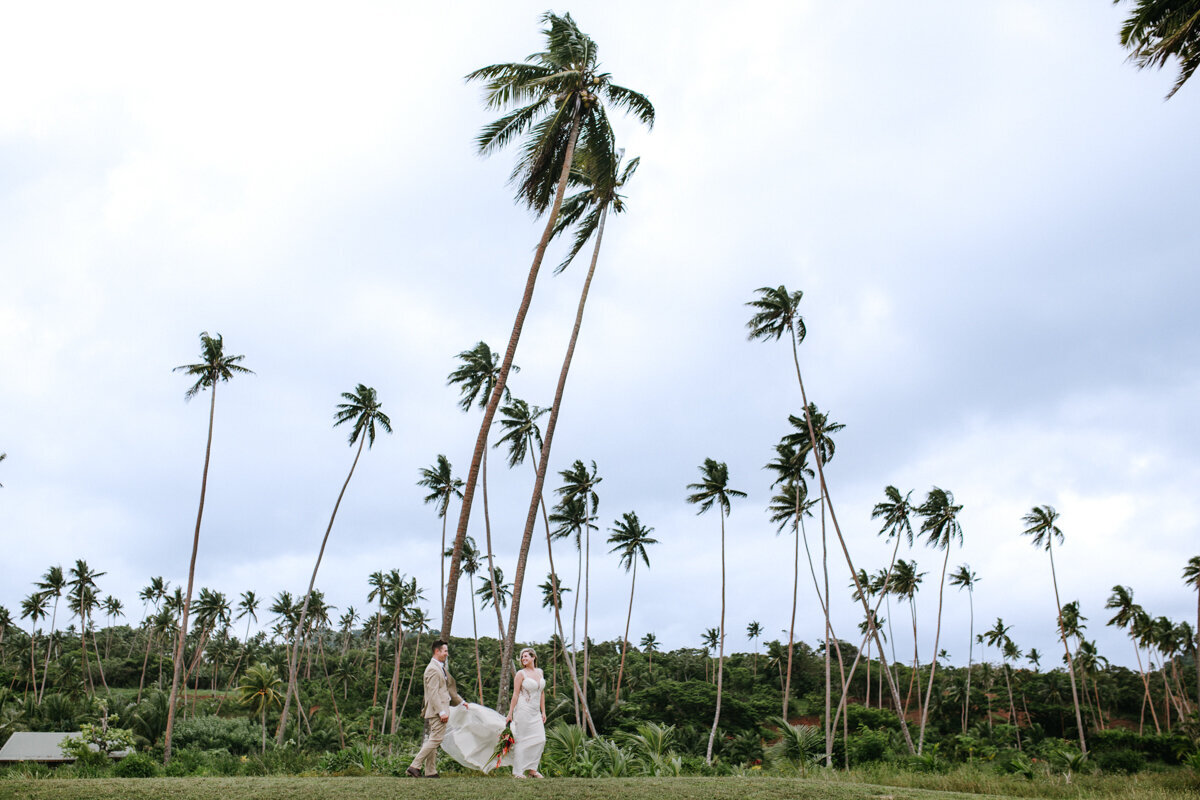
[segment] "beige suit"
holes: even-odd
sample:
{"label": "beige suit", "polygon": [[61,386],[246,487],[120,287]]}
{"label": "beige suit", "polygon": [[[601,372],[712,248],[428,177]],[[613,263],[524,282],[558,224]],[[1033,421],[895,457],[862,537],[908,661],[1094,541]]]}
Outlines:
{"label": "beige suit", "polygon": [[428,776],[436,774],[436,753],[445,735],[446,722],[441,719],[441,714],[447,714],[451,705],[457,705],[464,702],[457,691],[455,681],[444,664],[432,658],[423,675],[425,698],[422,712],[427,722],[428,734],[409,768],[418,769],[424,768],[424,774]]}

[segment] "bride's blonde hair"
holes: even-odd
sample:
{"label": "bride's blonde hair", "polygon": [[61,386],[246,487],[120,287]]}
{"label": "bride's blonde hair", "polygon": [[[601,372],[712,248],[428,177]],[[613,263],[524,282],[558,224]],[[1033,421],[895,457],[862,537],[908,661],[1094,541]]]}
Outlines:
{"label": "bride's blonde hair", "polygon": [[537,667],[537,655],[535,650],[530,647],[526,647],[519,652],[519,657],[527,653],[531,654],[534,661],[534,666]]}

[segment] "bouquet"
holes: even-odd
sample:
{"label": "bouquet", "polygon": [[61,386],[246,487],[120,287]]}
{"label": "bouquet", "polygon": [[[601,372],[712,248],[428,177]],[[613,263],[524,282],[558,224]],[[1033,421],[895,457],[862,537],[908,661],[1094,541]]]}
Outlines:
{"label": "bouquet", "polygon": [[509,753],[515,741],[510,724],[506,724],[499,736],[496,747],[492,754],[492,758],[496,760],[496,767],[499,767],[503,757]]}

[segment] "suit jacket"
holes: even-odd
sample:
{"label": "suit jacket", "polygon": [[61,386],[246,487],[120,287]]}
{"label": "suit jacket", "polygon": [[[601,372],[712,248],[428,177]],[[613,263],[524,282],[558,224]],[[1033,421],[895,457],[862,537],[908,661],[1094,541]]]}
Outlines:
{"label": "suit jacket", "polygon": [[432,658],[423,675],[423,680],[425,696],[422,715],[427,718],[439,717],[443,713],[448,713],[449,706],[461,704],[463,700],[457,691],[454,678],[449,674],[448,669],[444,670],[444,664]]}

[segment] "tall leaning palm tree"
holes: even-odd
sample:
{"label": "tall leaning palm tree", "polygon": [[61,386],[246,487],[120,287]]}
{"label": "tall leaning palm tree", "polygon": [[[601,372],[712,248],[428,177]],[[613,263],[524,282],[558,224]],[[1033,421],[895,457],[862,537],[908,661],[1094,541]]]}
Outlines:
{"label": "tall leaning palm tree", "polygon": [[[442,520],[442,537],[439,554],[445,554],[446,546],[446,528],[449,503],[454,496],[461,497],[463,481],[453,476],[451,465],[446,456],[440,453],[432,466],[420,469],[421,478],[416,484],[429,490],[429,494],[424,497],[424,504],[434,503],[438,515]],[[440,607],[444,614],[445,598],[445,556],[440,555],[439,560],[441,573],[440,586]]]}
{"label": "tall leaning palm tree", "polygon": [[979,578],[970,568],[968,564],[962,564],[955,572],[950,575],[949,581],[951,585],[968,591],[970,619],[969,636],[969,653],[962,719],[962,730],[965,735],[967,731],[970,700],[970,687],[973,663],[974,634],[973,629],[973,590]]}
{"label": "tall leaning palm tree", "polygon": [[1056,538],[1061,545],[1064,540],[1064,536],[1057,524],[1059,513],[1049,505],[1036,506],[1022,518],[1025,528],[1022,535],[1031,535],[1033,546],[1045,549],[1049,555],[1056,603],[1059,633],[1066,655],[1081,751],[1087,753],[1085,734],[1074,671],[1073,657],[1063,625],[1062,606],[1058,589],[1053,556],[1053,543]]}
{"label": "tall leaning palm tree", "polygon": [[687,485],[694,492],[686,497],[688,502],[699,506],[698,514],[705,513],[716,504],[720,516],[721,528],[721,611],[719,632],[717,672],[716,676],[717,690],[716,707],[706,751],[706,763],[711,764],[713,745],[720,716],[722,698],[726,599],[725,554],[725,519],[731,511],[730,499],[745,498],[747,493],[728,487],[728,466],[707,457],[700,469],[702,478],[699,482]]}
{"label": "tall leaning palm tree", "polygon": [[608,209],[620,214],[625,208],[624,197],[618,193],[636,169],[639,159],[634,159],[622,169],[620,165],[621,155],[613,157],[610,140],[589,136],[570,175],[584,189],[564,202],[555,234],[576,226],[576,233],[573,245],[558,271],[566,268],[589,240],[595,239],[591,259],[578,302],[572,331],[560,370],[554,398],[542,440],[535,481],[528,509],[515,572],[513,599],[509,614],[509,624],[502,653],[501,694],[505,698],[516,637],[516,629],[525,569],[539,505],[541,500],[555,432],[562,406],[565,387],[580,333],[586,304],[598,261]]}
{"label": "tall leaning palm tree", "polygon": [[1181,88],[1200,66],[1200,0],[1135,0],[1134,8],[1120,30],[1120,43],[1130,52],[1129,59],[1140,68],[1163,67],[1174,57],[1179,63],[1179,74],[1173,87],[1167,95],[1168,100]]}
{"label": "tall leaning palm tree", "polygon": [[483,128],[476,141],[481,153],[490,154],[524,136],[521,154],[512,175],[519,201],[548,219],[537,246],[495,388],[488,399],[466,481],[448,577],[446,613],[442,622],[442,639],[450,638],[460,558],[488,433],[505,388],[544,255],[555,228],[566,190],[577,144],[582,138],[585,150],[605,151],[601,144],[613,139],[604,102],[614,109],[628,111],[647,126],[653,126],[654,109],[646,96],[613,83],[609,73],[600,72],[595,42],[581,31],[570,15],[543,14],[545,49],[520,62],[495,64],[470,72],[467,81],[484,81],[487,107],[497,110],[508,109],[501,117]]}
{"label": "tall leaning palm tree", "polygon": [[637,561],[640,559],[648,568],[650,564],[646,550],[647,546],[659,542],[648,535],[655,530],[641,524],[635,512],[625,512],[621,519],[614,522],[614,527],[610,529],[613,535],[608,538],[607,543],[613,545],[609,552],[619,552],[619,564],[629,573],[632,569],[630,599],[626,627],[622,643],[620,666],[617,679],[614,703],[619,704],[625,659],[628,648],[628,640],[636,580]]}
{"label": "tall leaning palm tree", "polygon": [[955,504],[953,493],[934,486],[928,494],[925,502],[917,510],[923,519],[920,530],[928,545],[945,551],[939,587],[937,623],[928,685],[926,693],[918,742],[918,755],[922,752],[937,663],[946,576],[951,546],[956,539],[962,545],[962,530],[957,518],[963,506]]}
{"label": "tall leaning palm tree", "polygon": [[[1189,585],[1197,591],[1197,625],[1194,633],[1200,635],[1200,554],[1189,559],[1183,570],[1183,577],[1185,584]],[[1197,672],[1197,703],[1200,708],[1200,651],[1195,650],[1196,642],[1192,641],[1190,645],[1193,649],[1193,656]]]}
{"label": "tall leaning palm tree", "polygon": [[377,427],[388,433],[392,432],[389,416],[384,413],[375,389],[359,383],[353,392],[343,392],[341,396],[344,402],[338,404],[334,417],[334,428],[347,423],[353,423],[348,439],[348,445],[359,445],[350,469],[338,495],[319,549],[307,592],[300,610],[293,637],[294,642],[289,663],[289,677],[276,737],[277,743],[282,744],[290,710],[291,702],[294,694],[298,703],[297,675],[299,657],[306,631],[305,627],[316,578],[340,504],[366,444],[373,447],[376,436]]}
{"label": "tall leaning palm tree", "polygon": [[[799,304],[804,294],[800,291],[790,293],[784,285],[776,287],[762,287],[756,291],[758,296],[747,303],[755,312],[746,324],[749,340],[778,340],[786,333],[790,341],[797,380],[805,413],[805,421],[810,443],[819,441],[813,424],[812,407],[807,398],[798,359],[798,345],[806,336],[806,326],[799,312]],[[887,670],[880,634],[874,624],[875,617],[871,612],[865,588],[856,584],[856,595],[861,603],[880,654],[882,672],[886,673],[904,738],[910,753],[916,753],[907,724],[900,710],[901,706],[898,688],[891,672]],[[825,479],[823,458],[818,447],[815,459],[820,490],[830,514],[830,518],[851,574],[857,583],[858,575],[836,516]]]}
{"label": "tall leaning palm tree", "polygon": [[164,763],[169,763],[171,756],[175,709],[183,666],[183,654],[194,582],[195,569],[210,461],[217,385],[229,381],[237,374],[252,374],[252,371],[242,365],[243,355],[225,355],[222,335],[211,336],[204,331],[200,334],[201,346],[201,361],[177,367],[172,371],[181,371],[197,380],[185,394],[185,400],[190,400],[205,389],[211,389],[209,423],[200,495],[189,564],[187,588],[184,594],[175,653],[172,687],[169,697],[164,740]]}
{"label": "tall leaning palm tree", "polygon": [[[39,581],[35,584],[40,593],[44,596],[54,598],[51,616],[51,625],[48,635],[49,641],[53,643],[56,624],[57,607],[66,587],[66,580],[61,565],[56,565],[49,568]],[[38,698],[38,705],[40,705],[45,693],[48,669],[52,648],[48,643],[43,669],[43,676]]]}

